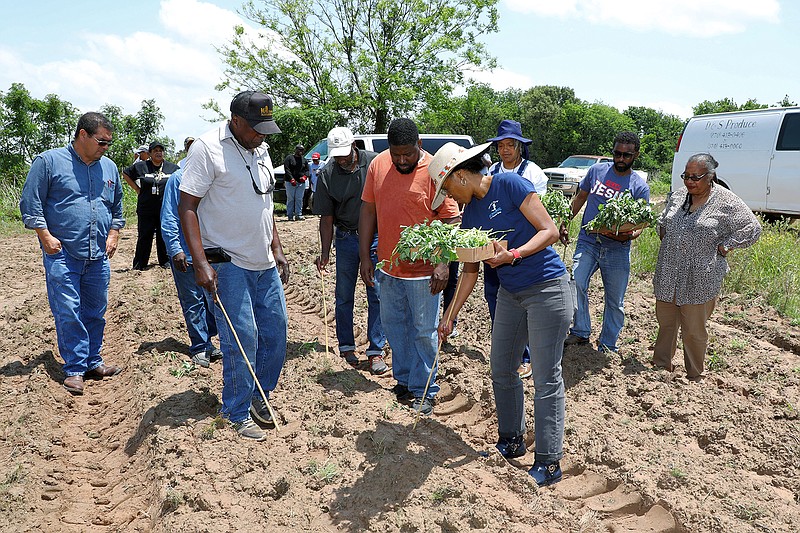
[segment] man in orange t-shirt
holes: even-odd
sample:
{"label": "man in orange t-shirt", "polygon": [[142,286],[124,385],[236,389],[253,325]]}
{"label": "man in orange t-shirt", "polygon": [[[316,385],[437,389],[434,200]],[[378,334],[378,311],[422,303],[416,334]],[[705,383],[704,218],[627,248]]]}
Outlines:
{"label": "man in orange t-shirt", "polygon": [[[368,286],[379,285],[381,304],[381,321],[392,352],[392,372],[397,382],[394,391],[400,401],[414,399],[412,407],[427,415],[432,413],[434,398],[439,389],[434,374],[425,397],[423,395],[438,347],[437,329],[441,291],[446,287],[448,279],[448,263],[433,265],[420,261],[411,263],[402,261],[395,265],[392,253],[399,239],[401,227],[438,219],[450,223],[459,223],[459,211],[456,202],[448,197],[436,211],[430,208],[436,191],[427,169],[431,156],[421,148],[417,126],[410,119],[402,118],[393,121],[388,128],[389,149],[378,155],[369,166],[362,195],[362,205],[359,220],[360,270],[362,279]],[[376,227],[378,232],[378,261],[385,261],[385,266],[376,272],[370,259],[370,246]]]}

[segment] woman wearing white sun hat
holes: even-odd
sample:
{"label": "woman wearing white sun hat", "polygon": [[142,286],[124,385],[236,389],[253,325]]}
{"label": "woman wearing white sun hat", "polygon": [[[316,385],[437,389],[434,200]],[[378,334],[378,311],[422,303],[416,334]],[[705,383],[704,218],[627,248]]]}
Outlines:
{"label": "woman wearing white sun hat", "polygon": [[[489,147],[489,142],[468,150],[448,142],[434,156],[429,166],[429,172],[436,186],[433,209],[448,195],[464,206],[461,225],[465,228],[480,228],[502,234],[509,244],[508,250],[495,241],[495,256],[485,261],[487,265],[496,269],[500,282],[493,326],[490,364],[498,418],[498,450],[506,459],[525,455],[525,428],[524,387],[517,371],[525,344],[530,343],[534,378],[535,448],[534,464],[528,472],[540,486],[556,483],[563,477],[558,461],[562,458],[565,412],[565,394],[561,366],[564,338],[568,330],[572,307],[566,269],[558,254],[550,245],[558,241],[558,230],[543,206],[531,183],[510,172],[484,176],[482,155]],[[452,323],[474,287],[478,274],[478,263],[465,263],[462,274],[463,280],[439,329],[440,338],[446,338],[452,328]]]}

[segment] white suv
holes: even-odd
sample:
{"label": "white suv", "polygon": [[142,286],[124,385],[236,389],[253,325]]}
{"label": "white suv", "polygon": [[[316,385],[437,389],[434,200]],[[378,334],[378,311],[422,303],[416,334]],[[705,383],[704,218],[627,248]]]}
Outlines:
{"label": "white suv", "polygon": [[592,165],[603,162],[613,162],[613,158],[604,156],[582,155],[572,155],[566,159],[557,167],[544,169],[544,173],[548,178],[548,189],[557,190],[568,196],[576,194],[580,182],[585,176]]}

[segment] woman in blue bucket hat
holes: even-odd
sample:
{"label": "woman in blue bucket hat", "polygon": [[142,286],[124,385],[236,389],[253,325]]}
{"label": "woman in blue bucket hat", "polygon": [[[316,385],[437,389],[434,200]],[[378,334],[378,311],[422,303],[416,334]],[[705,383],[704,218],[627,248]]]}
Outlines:
{"label": "woman in blue bucket hat", "polygon": [[[523,137],[520,122],[505,119],[501,121],[498,127],[497,136],[487,140],[492,142],[501,160],[491,165],[488,172],[492,175],[500,173],[515,173],[532,183],[537,194],[542,195],[546,192],[548,179],[540,167],[528,159],[529,155],[528,148],[533,140]],[[484,295],[487,302],[492,320],[494,320],[494,314],[500,283],[496,272],[493,268],[484,267]],[[522,362],[518,370],[520,377],[525,378],[530,377],[532,373],[529,349],[526,345],[522,358]]]}

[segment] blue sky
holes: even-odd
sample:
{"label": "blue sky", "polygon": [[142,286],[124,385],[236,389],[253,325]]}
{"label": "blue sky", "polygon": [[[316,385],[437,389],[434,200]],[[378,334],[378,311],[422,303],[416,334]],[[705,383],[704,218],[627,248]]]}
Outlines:
{"label": "blue sky", "polygon": [[[475,76],[498,89],[546,84],[572,87],[579,98],[592,102],[599,101],[623,109],[630,105],[643,105],[687,118],[696,103],[728,97],[742,104],[749,98],[773,105],[787,95],[794,101],[800,101],[800,69],[796,63],[800,46],[800,7],[794,2],[771,0],[653,0],[625,3],[612,0],[500,0],[500,32],[484,38],[500,65],[496,71]],[[13,82],[22,82],[37,99],[53,92],[85,112],[109,103],[120,106],[126,114],[137,112],[143,99],[154,98],[165,116],[165,132],[180,146],[185,135],[197,135],[211,128],[200,105],[213,97],[226,108],[232,94],[213,90],[222,77],[222,65],[214,46],[225,44],[235,23],[248,23],[235,13],[241,0],[140,0],[134,3],[75,0],[71,2],[16,2],[4,7],[4,25],[0,37],[0,91],[6,91]]]}

